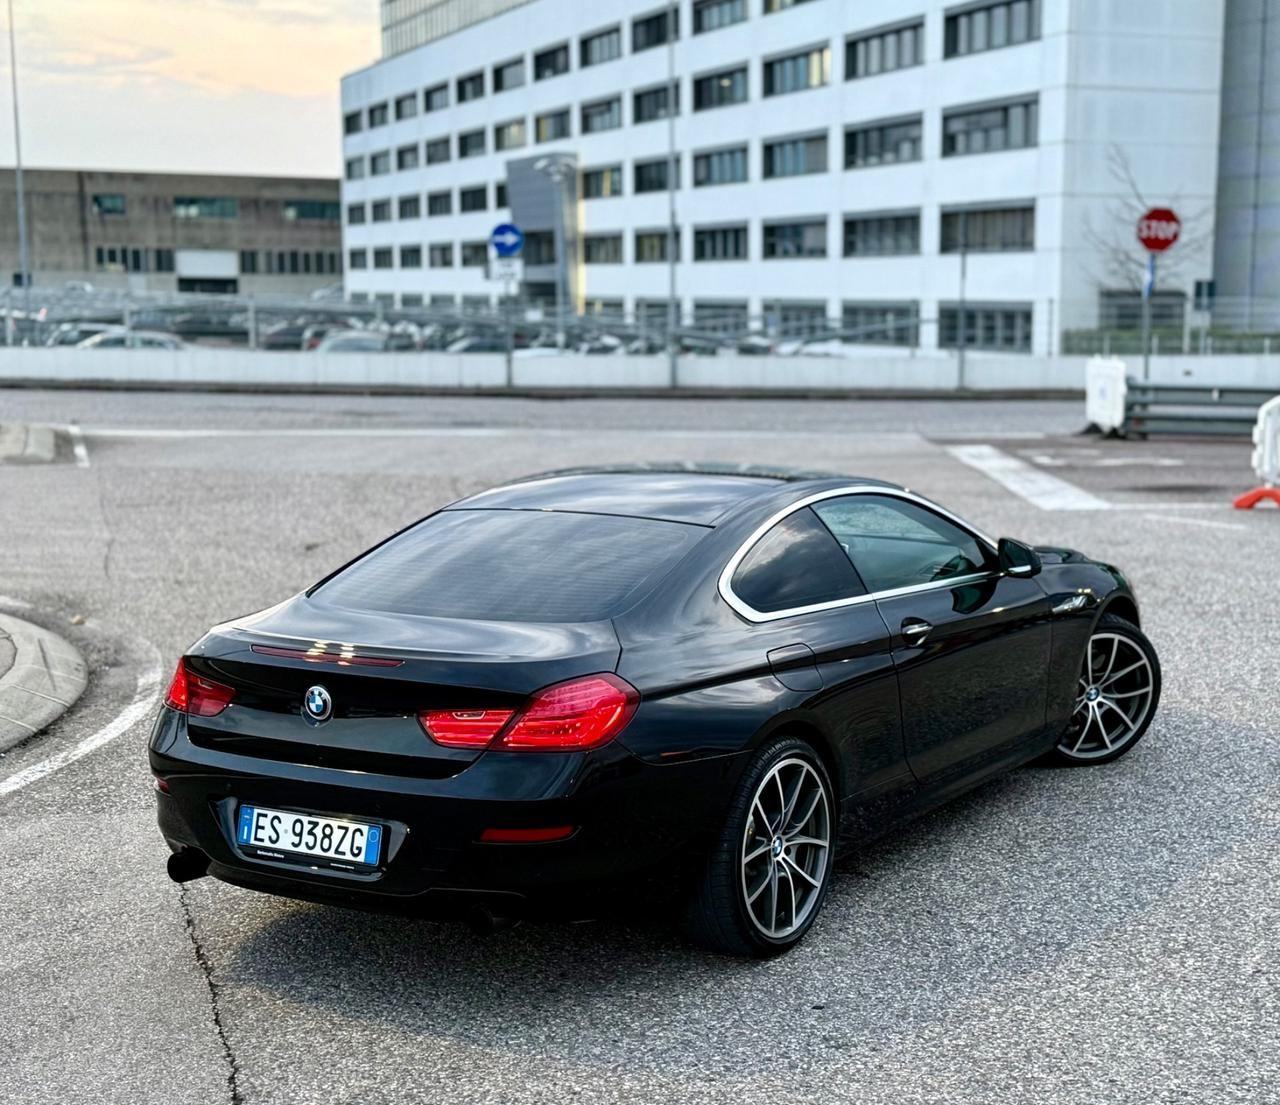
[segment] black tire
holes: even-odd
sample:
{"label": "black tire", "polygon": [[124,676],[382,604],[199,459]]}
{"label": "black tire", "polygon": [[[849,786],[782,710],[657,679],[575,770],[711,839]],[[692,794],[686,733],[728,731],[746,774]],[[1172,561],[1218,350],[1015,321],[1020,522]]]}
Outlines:
{"label": "black tire", "polygon": [[[1129,726],[1124,729],[1123,739],[1117,739],[1114,748],[1090,738],[1090,732],[1096,732],[1097,721],[1090,723],[1081,716],[1079,705],[1058,743],[1046,758],[1047,762],[1063,766],[1091,766],[1113,762],[1130,751],[1148,730],[1158,707],[1161,690],[1161,670],[1157,653],[1146,635],[1136,626],[1117,615],[1104,613],[1095,625],[1086,654],[1081,659],[1081,678],[1078,685],[1086,688],[1085,693],[1107,700],[1096,676],[1098,665],[1091,657],[1095,642],[1112,642],[1116,638],[1128,643],[1126,658],[1135,663],[1138,655],[1146,661],[1148,669],[1136,668],[1135,680],[1149,675],[1149,694],[1143,695],[1141,691],[1117,692],[1116,696],[1127,710],[1133,702],[1135,712],[1141,703],[1141,717],[1131,716]],[[1118,681],[1111,685],[1122,687],[1139,687],[1140,683],[1125,684]],[[1109,717],[1120,712],[1113,706],[1105,716]],[[1086,668],[1093,663],[1094,673],[1087,673]],[[1115,670],[1124,670],[1122,658]],[[1091,723],[1095,726],[1089,733],[1084,730]]]}
{"label": "black tire", "polygon": [[[765,744],[756,754],[742,776],[730,802],[723,828],[714,843],[688,904],[686,919],[686,936],[698,946],[725,955],[762,958],[779,955],[791,949],[804,937],[819,913],[829,887],[838,827],[838,811],[830,778],[821,759],[807,742],[791,737],[777,737]],[[744,882],[750,869],[743,861],[749,847],[748,830],[755,832],[754,806],[759,789],[780,768],[782,779],[789,771],[798,773],[809,794],[817,793],[797,763],[807,765],[822,793],[821,803],[814,808],[827,810],[827,845],[821,851],[815,844],[801,844],[809,852],[788,852],[807,865],[825,852],[817,877],[818,887],[810,888],[786,875],[790,887],[800,886],[808,897],[801,909],[791,897],[792,914],[803,914],[801,922],[781,935],[768,935],[751,916]],[[785,815],[778,818],[778,836],[783,836],[787,826]],[[818,822],[810,818],[798,825],[796,833]],[[777,898],[768,909],[776,921]],[[771,853],[762,862],[774,863]],[[775,886],[782,885],[775,875]]]}

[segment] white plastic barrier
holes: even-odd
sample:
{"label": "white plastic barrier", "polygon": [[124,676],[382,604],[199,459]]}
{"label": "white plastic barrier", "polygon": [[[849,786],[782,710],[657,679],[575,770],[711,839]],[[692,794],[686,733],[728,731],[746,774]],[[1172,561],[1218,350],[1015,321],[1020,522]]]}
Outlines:
{"label": "white plastic barrier", "polygon": [[1086,421],[1105,433],[1119,430],[1124,427],[1127,387],[1125,363],[1121,359],[1096,357],[1090,359],[1086,367]]}
{"label": "white plastic barrier", "polygon": [[1254,449],[1252,459],[1253,466],[1263,484],[1269,487],[1280,485],[1280,395],[1261,406],[1253,433]]}

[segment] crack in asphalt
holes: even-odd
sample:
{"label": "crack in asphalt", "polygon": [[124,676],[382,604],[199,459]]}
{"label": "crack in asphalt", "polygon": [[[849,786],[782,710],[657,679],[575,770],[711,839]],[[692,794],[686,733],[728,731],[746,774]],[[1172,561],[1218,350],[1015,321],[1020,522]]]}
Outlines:
{"label": "crack in asphalt", "polygon": [[231,1105],[243,1105],[244,1099],[239,1086],[240,1068],[238,1059],[231,1045],[222,1019],[221,988],[214,978],[212,965],[197,932],[195,919],[186,884],[179,884],[179,899],[184,916],[186,932],[191,942],[197,964],[202,973],[209,992],[211,1015],[227,1066],[227,1085]]}

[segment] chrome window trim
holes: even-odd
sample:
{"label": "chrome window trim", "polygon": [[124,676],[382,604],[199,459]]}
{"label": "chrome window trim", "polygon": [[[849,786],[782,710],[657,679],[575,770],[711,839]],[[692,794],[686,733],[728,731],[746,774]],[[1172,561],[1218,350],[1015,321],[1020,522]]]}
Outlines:
{"label": "chrome window trim", "polygon": [[885,598],[951,587],[993,578],[1000,573],[989,571],[859,595],[827,602],[769,612],[758,611],[737,596],[732,589],[731,580],[742,561],[760,539],[781,521],[800,510],[826,500],[860,494],[873,494],[909,502],[935,513],[978,540],[993,558],[997,553],[996,543],[961,518],[935,503],[908,490],[868,485],[855,485],[818,492],[800,499],[777,512],[756,528],[739,547],[721,572],[718,581],[718,593],[734,611],[751,623],[764,623],[816,612],[859,605]]}

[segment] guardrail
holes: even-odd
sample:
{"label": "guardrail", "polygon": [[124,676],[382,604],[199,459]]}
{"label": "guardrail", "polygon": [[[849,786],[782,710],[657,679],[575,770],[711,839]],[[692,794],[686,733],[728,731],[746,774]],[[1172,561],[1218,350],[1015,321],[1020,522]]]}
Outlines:
{"label": "guardrail", "polygon": [[1259,408],[1278,393],[1276,388],[1267,389],[1173,384],[1156,384],[1127,379],[1126,384],[1124,433],[1144,437],[1151,434],[1248,435],[1257,419]]}

